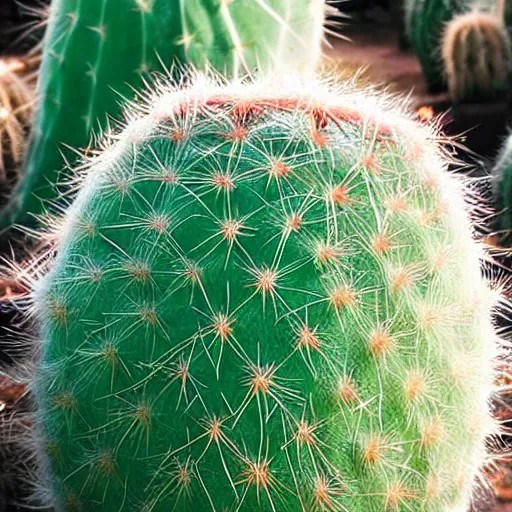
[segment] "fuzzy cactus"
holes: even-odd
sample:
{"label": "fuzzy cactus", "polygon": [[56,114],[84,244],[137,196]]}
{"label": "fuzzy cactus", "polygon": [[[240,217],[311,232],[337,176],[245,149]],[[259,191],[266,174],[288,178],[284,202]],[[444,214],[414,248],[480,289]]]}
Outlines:
{"label": "fuzzy cactus", "polygon": [[431,92],[438,92],[446,90],[446,80],[444,75],[441,54],[442,39],[446,24],[458,14],[465,11],[471,0],[405,0],[405,7],[406,31],[409,39],[420,61],[428,87]]}
{"label": "fuzzy cactus", "polygon": [[221,85],[200,77],[185,90],[162,86],[149,103],[128,114],[128,124],[88,166],[77,197],[53,233],[58,241],[50,272],[36,284],[34,308],[41,323],[42,352],[36,392],[41,404],[40,421],[51,500],[56,510],[247,511],[466,512],[478,469],[488,459],[484,440],[494,429],[486,403],[492,388],[495,333],[489,317],[494,296],[479,271],[479,249],[473,241],[460,182],[445,172],[447,163],[430,130],[416,125],[400,113],[397,105],[343,85],[339,86],[290,80]]}
{"label": "fuzzy cactus", "polygon": [[172,63],[189,62],[198,67],[214,66],[227,75],[246,74],[256,70],[268,71],[276,67],[312,70],[320,54],[324,13],[323,0],[260,0],[256,1],[182,0],[89,0],[85,3],[75,0],[53,0],[45,45],[39,92],[43,100],[36,118],[32,141],[26,164],[26,178],[13,195],[9,204],[0,217],[0,226],[5,228],[14,222],[33,221],[35,215],[43,214],[63,190],[58,190],[56,184],[64,182],[63,175],[77,160],[76,149],[94,146],[93,138],[107,127],[107,116],[116,119],[120,113],[120,98],[133,96],[133,90],[140,90],[147,72],[170,68]]}
{"label": "fuzzy cactus", "polygon": [[508,93],[509,72],[512,54],[510,40],[505,26],[502,19],[494,15],[478,11],[472,11],[456,17],[448,25],[443,38],[443,47],[442,51],[449,91],[452,101],[456,103],[494,100],[506,97]]}

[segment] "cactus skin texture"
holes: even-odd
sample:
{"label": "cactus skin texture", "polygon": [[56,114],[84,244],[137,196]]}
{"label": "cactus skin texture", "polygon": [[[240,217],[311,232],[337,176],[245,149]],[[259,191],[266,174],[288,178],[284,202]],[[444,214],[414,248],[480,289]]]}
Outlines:
{"label": "cactus skin texture", "polygon": [[321,48],[325,7],[324,0],[239,0],[235,1],[209,0],[183,0],[183,35],[187,60],[202,70],[208,63],[227,76],[238,76],[252,73],[256,68],[265,71],[277,69],[281,72],[288,70],[296,72],[313,70],[321,55]]}
{"label": "cactus skin texture", "polygon": [[206,58],[221,71],[230,74],[245,74],[259,66],[262,71],[283,67],[312,69],[320,55],[324,10],[321,0],[302,0],[299,6],[291,0],[237,0],[230,2],[214,0],[114,0],[54,0],[51,10],[39,88],[43,102],[36,117],[33,137],[26,165],[26,178],[13,195],[10,203],[0,217],[0,226],[4,228],[15,222],[34,222],[34,216],[44,213],[59,196],[56,184],[64,182],[63,175],[69,166],[73,167],[77,160],[76,149],[87,147],[98,133],[107,126],[107,117],[118,118],[121,112],[120,98],[133,97],[133,90],[140,90],[147,72],[170,67],[171,63],[190,62],[197,67],[207,66]]}
{"label": "cactus skin texture", "polygon": [[126,129],[89,165],[80,191],[58,229],[60,239],[51,271],[37,284],[34,294],[43,345],[37,391],[43,408],[40,416],[56,510],[239,511],[466,512],[479,466],[487,457],[484,438],[495,429],[486,404],[492,386],[495,333],[489,318],[494,296],[479,271],[479,247],[473,242],[460,183],[446,173],[443,153],[433,140],[434,133],[396,113],[398,105],[353,90],[351,86],[272,80],[268,83],[218,85],[200,76],[191,87],[177,91],[164,86],[140,116],[131,111]]}
{"label": "cactus skin texture", "polygon": [[448,88],[452,101],[456,103],[471,101],[486,101],[499,99],[507,96],[509,65],[511,58],[511,46],[508,34],[502,20],[495,15],[474,11],[458,16],[448,24],[443,40],[443,59],[448,82]]}
{"label": "cactus skin texture", "polygon": [[446,24],[458,14],[466,11],[467,0],[405,0],[406,26],[406,31],[416,54],[419,58],[428,87],[430,92],[435,93],[446,90],[447,85],[443,70],[441,54],[442,39]]}

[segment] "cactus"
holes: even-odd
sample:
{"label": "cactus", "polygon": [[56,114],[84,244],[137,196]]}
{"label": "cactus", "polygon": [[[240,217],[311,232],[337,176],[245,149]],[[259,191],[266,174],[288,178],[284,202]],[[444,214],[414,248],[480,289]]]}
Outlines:
{"label": "cactus", "polygon": [[52,5],[46,35],[39,86],[39,93],[42,99],[35,120],[32,139],[26,163],[26,176],[14,193],[0,220],[0,225],[4,228],[28,215],[41,214],[44,210],[43,200],[54,198],[57,193],[55,186],[67,160],[72,160],[74,154],[69,148],[80,148],[88,145],[98,124],[105,126],[107,115],[116,116],[119,109],[117,92],[128,96],[132,87],[139,87],[143,84],[140,72],[153,70],[158,64],[158,54],[167,65],[179,49],[177,43],[180,21],[172,3],[165,0],[124,0],[120,3],[103,0],[95,0],[84,3],[73,0],[55,0]]}
{"label": "cactus", "polygon": [[170,66],[172,62],[188,61],[199,67],[207,66],[206,59],[221,70],[233,74],[246,73],[258,67],[263,71],[282,66],[312,68],[320,54],[323,14],[322,0],[302,0],[298,3],[291,0],[224,1],[164,0],[123,0],[119,2],[104,0],[89,0],[85,3],[74,0],[55,0],[52,5],[39,88],[43,101],[36,119],[33,138],[27,160],[26,177],[0,218],[0,226],[5,227],[14,222],[26,221],[46,211],[51,202],[60,196],[55,184],[62,181],[62,174],[66,167],[76,162],[76,153],[71,150],[88,146],[100,127],[105,129],[108,115],[116,119],[120,112],[120,97],[129,97],[133,89],[140,89],[146,72]]}
{"label": "cactus", "polygon": [[503,145],[492,170],[491,175],[492,190],[497,214],[494,219],[494,226],[497,232],[499,240],[502,245],[510,247],[512,240],[512,212],[510,203],[512,196],[512,134],[509,134]]}
{"label": "cactus", "polygon": [[324,16],[324,0],[259,0],[249,1],[187,0],[183,3],[183,36],[186,42],[185,49],[187,60],[202,69],[208,64],[229,76],[250,74],[256,69],[270,70],[276,68],[281,72],[289,69],[295,72],[303,70],[309,72],[320,58]]}
{"label": "cactus", "polygon": [[509,32],[512,26],[512,4],[509,2],[504,1],[506,0],[502,0],[505,5],[504,6],[504,15],[505,23],[509,30]]}
{"label": "cactus", "polygon": [[19,178],[24,147],[24,141],[27,128],[30,123],[35,97],[33,90],[25,78],[19,74],[27,68],[22,60],[5,58],[0,60],[0,181],[12,181],[12,174]]}
{"label": "cactus", "polygon": [[222,510],[299,512],[305,510],[446,512],[467,511],[478,469],[488,459],[484,439],[494,431],[487,404],[494,377],[492,365],[496,336],[489,315],[495,298],[479,270],[479,248],[473,240],[460,182],[447,173],[443,150],[432,141],[436,134],[397,113],[396,105],[343,86],[274,79],[264,83],[216,85],[202,76],[180,91],[163,84],[148,104],[128,113],[126,129],[106,143],[104,152],[89,162],[77,198],[54,230],[58,243],[51,271],[34,286],[34,309],[39,317],[43,351],[35,390],[41,405],[39,420],[43,437],[45,474],[57,512],[81,510]]}
{"label": "cactus", "polygon": [[511,46],[508,34],[502,20],[497,16],[477,11],[472,11],[456,17],[448,25],[443,40],[443,60],[448,82],[449,91],[452,101],[459,103],[467,101],[486,101],[506,97],[508,92],[508,81],[511,56]]}
{"label": "cactus", "polygon": [[464,12],[470,2],[469,0],[405,0],[406,31],[413,47],[420,61],[429,91],[435,93],[446,90],[446,81],[443,71],[441,53],[442,37],[446,23],[460,13]]}

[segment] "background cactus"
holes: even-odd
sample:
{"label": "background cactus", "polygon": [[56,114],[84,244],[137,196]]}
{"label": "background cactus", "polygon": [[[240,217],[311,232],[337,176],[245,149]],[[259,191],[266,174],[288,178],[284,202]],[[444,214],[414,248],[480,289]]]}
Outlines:
{"label": "background cactus", "polygon": [[21,172],[20,166],[24,150],[24,140],[31,120],[35,99],[34,91],[28,80],[20,74],[25,71],[26,65],[22,60],[5,58],[0,60],[0,181],[5,188],[10,189],[9,183],[18,179]]}
{"label": "background cactus", "polygon": [[59,240],[52,271],[36,285],[35,306],[41,325],[43,354],[37,392],[43,405],[41,422],[57,510],[252,510],[297,512],[305,510],[446,512],[466,511],[479,466],[488,459],[483,438],[493,430],[487,403],[493,380],[492,360],[495,337],[489,314],[494,295],[480,275],[478,248],[472,240],[460,183],[447,174],[442,150],[432,140],[435,134],[397,114],[397,106],[342,86],[332,90],[323,85],[273,80],[251,85],[215,85],[200,77],[194,86],[178,91],[165,87],[143,108],[128,115],[129,124],[88,167],[79,194],[56,232]]}
{"label": "background cactus", "polygon": [[51,7],[45,43],[39,86],[41,100],[35,120],[31,144],[26,163],[26,175],[3,212],[0,224],[5,228],[21,214],[40,214],[45,210],[43,201],[57,197],[56,182],[68,159],[75,159],[74,150],[88,145],[95,130],[105,126],[108,114],[115,117],[119,110],[119,93],[129,96],[132,87],[142,87],[142,73],[159,67],[158,54],[167,66],[179,48],[178,43],[181,23],[175,2],[164,0],[124,0],[120,3],[103,0],[92,0],[84,4],[76,0],[54,0]]}
{"label": "background cactus", "polygon": [[183,37],[185,53],[188,61],[201,69],[210,64],[227,76],[237,76],[250,74],[257,68],[265,70],[278,69],[282,72],[288,69],[295,71],[303,70],[307,72],[313,69],[320,57],[325,5],[324,0],[302,0],[298,1],[284,0],[241,0],[228,2],[216,0],[187,0],[182,2],[183,16]]}
{"label": "background cactus", "polygon": [[494,225],[499,237],[500,243],[509,247],[512,241],[512,210],[510,209],[512,196],[512,133],[505,141],[491,173],[493,195],[497,214],[494,220]]}
{"label": "background cactus", "polygon": [[443,40],[443,60],[448,82],[449,91],[452,101],[458,103],[468,101],[488,101],[506,97],[508,93],[510,64],[511,64],[511,46],[508,34],[502,19],[494,15],[477,11],[473,11],[456,17],[448,25]]}
{"label": "background cactus", "polygon": [[469,4],[470,0],[405,0],[406,31],[413,47],[420,61],[429,91],[436,93],[446,89],[446,81],[443,71],[441,52],[442,39],[446,24],[458,14],[464,12]]}
{"label": "background cactus", "polygon": [[[104,0],[88,0],[87,4],[74,0],[53,0],[44,52],[39,90],[42,101],[36,118],[32,141],[26,164],[26,178],[15,193],[0,219],[0,226],[5,227],[16,221],[29,220],[47,209],[51,201],[60,196],[55,184],[62,181],[62,171],[76,160],[76,149],[87,147],[98,133],[107,126],[107,115],[117,119],[120,112],[120,97],[133,97],[133,91],[142,88],[143,77],[147,72],[170,67],[172,62],[188,60],[198,66],[203,66],[207,57],[220,71],[236,74],[249,72],[257,66],[263,71],[282,65],[312,68],[320,54],[323,8],[323,0],[280,0],[236,1],[130,0],[111,2]],[[277,47],[277,53],[270,52]]]}

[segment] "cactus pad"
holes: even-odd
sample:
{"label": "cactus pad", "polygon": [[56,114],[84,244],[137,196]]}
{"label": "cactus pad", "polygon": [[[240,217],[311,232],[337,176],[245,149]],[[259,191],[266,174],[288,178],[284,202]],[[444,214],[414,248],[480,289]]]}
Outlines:
{"label": "cactus pad", "polygon": [[484,438],[492,429],[487,402],[492,382],[493,330],[489,317],[492,295],[479,272],[478,249],[472,241],[460,183],[446,174],[442,151],[432,140],[434,133],[391,111],[391,106],[345,85],[334,92],[322,84],[302,85],[292,81],[220,86],[203,79],[180,92],[164,87],[126,128],[89,167],[80,191],[58,231],[60,239],[52,272],[39,283],[35,306],[42,323],[43,355],[38,390],[43,406],[41,418],[56,510],[235,511],[465,512],[477,472],[486,455]]}

